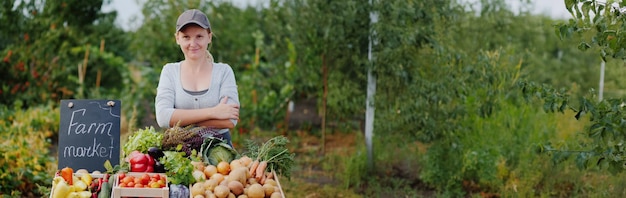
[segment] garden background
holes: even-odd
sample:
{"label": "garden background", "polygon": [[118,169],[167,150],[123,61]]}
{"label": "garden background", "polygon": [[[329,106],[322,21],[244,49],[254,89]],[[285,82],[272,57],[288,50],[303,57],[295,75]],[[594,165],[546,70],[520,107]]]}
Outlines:
{"label": "garden background", "polygon": [[[621,197],[626,195],[624,174],[623,140],[626,125],[622,111],[626,87],[622,48],[624,33],[607,31],[621,26],[620,13],[590,0],[565,0],[562,6],[570,8],[574,19],[558,19],[532,13],[526,9],[512,10],[504,0],[483,0],[472,3],[454,0],[363,0],[341,1],[307,0],[267,0],[267,6],[238,7],[227,1],[182,0],[148,1],[142,5],[142,24],[136,30],[124,30],[115,23],[117,12],[103,12],[102,7],[112,3],[108,0],[61,0],[2,1],[0,8],[0,122],[0,195],[8,197],[42,197],[49,192],[57,161],[56,150],[59,125],[59,104],[61,99],[117,99],[122,101],[122,141],[136,130],[155,125],[153,104],[160,71],[164,64],[181,60],[183,56],[173,38],[175,18],[185,9],[198,8],[206,12],[214,29],[214,42],[210,48],[216,60],[233,66],[238,84],[242,118],[233,132],[235,148],[247,139],[262,140],[278,135],[288,136],[297,164],[290,179],[280,180],[287,197]],[[368,165],[365,131],[368,70],[376,80],[376,92],[371,103],[375,108],[372,165]],[[599,13],[605,9],[607,14],[589,19],[588,12]],[[602,100],[598,97],[601,74],[603,74]],[[604,59],[607,63],[604,74],[600,65]],[[520,4],[529,5],[529,0],[519,0]]]}

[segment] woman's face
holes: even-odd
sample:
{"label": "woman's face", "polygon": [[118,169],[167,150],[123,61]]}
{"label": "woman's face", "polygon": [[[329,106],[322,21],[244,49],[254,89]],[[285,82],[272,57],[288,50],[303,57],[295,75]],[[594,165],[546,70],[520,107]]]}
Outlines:
{"label": "woman's face", "polygon": [[183,53],[184,53],[185,59],[198,59],[207,57],[206,51],[210,42],[211,42],[212,36],[207,29],[204,29],[199,26],[195,25],[190,25],[180,30],[176,35],[176,39],[178,45],[179,44]]}

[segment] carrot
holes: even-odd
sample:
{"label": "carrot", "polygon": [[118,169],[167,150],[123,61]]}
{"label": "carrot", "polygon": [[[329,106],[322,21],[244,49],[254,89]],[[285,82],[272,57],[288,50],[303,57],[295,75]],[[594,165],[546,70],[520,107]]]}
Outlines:
{"label": "carrot", "polygon": [[251,164],[249,172],[251,177],[255,177],[256,170],[258,167],[260,163],[259,160],[256,160]]}
{"label": "carrot", "polygon": [[263,185],[264,185],[267,178],[268,177],[264,174],[259,181],[260,184]]}
{"label": "carrot", "polygon": [[268,164],[268,162],[266,161],[261,161],[258,166],[256,170],[255,178],[259,181],[264,177],[265,177],[264,172],[265,174],[265,170]]}
{"label": "carrot", "polygon": [[266,175],[267,179],[273,179],[273,173],[271,172],[267,172]]}

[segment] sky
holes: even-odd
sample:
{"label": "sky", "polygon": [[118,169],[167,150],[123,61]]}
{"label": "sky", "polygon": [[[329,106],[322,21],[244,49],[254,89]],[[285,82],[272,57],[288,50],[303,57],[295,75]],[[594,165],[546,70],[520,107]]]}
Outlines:
{"label": "sky", "polygon": [[[143,2],[147,0],[112,0],[112,4],[103,8],[104,13],[113,10],[118,10],[118,18],[116,21],[124,30],[135,30],[140,24],[139,22],[141,18],[140,5],[136,2]],[[557,18],[569,18],[571,17],[569,13],[566,9],[563,0],[532,0],[532,6],[527,10],[532,10],[532,13],[545,15]],[[231,0],[234,5],[238,5],[244,7],[247,5],[257,5],[265,0]],[[520,0],[504,0],[510,5],[513,10],[519,10],[521,5]],[[462,0],[470,3],[475,2],[479,2],[479,0]],[[138,19],[133,22],[133,17]]]}

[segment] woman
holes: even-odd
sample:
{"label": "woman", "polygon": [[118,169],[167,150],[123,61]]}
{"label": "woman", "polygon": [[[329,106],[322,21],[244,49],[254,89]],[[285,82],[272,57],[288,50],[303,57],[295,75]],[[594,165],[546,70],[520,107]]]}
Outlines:
{"label": "woman", "polygon": [[159,126],[165,128],[176,126],[185,126],[192,125],[205,127],[212,130],[213,136],[225,139],[232,145],[229,129],[236,125],[239,117],[239,101],[237,87],[233,70],[228,64],[220,63],[215,63],[207,47],[211,43],[213,34],[207,16],[199,10],[193,9],[182,13],[177,20],[175,38],[184,55],[184,61],[166,64],[162,69],[155,99],[156,117]]}

